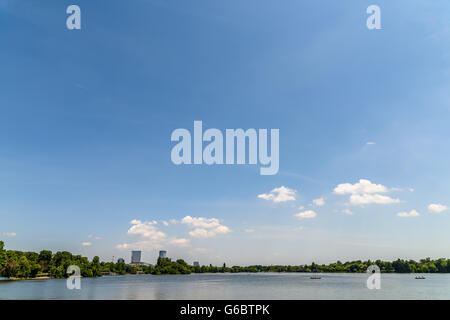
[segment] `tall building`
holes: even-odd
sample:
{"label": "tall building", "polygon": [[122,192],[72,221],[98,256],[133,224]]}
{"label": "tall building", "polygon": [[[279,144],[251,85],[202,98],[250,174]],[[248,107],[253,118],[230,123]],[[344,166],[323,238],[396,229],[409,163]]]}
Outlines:
{"label": "tall building", "polygon": [[140,263],[141,261],[141,251],[132,251],[131,259],[131,263]]}
{"label": "tall building", "polygon": [[167,251],[162,250],[160,251],[159,252],[159,257],[162,258],[166,258],[167,256]]}
{"label": "tall building", "polygon": [[200,267],[200,265],[198,261],[194,261],[193,264],[194,267]]}

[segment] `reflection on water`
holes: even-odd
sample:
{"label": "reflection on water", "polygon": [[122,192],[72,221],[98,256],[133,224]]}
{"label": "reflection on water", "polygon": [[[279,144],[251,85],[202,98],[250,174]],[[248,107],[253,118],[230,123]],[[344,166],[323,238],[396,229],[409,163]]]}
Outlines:
{"label": "reflection on water", "polygon": [[151,299],[158,299],[162,300],[173,299],[450,299],[450,274],[427,274],[425,280],[416,280],[415,275],[407,274],[382,274],[381,290],[369,290],[366,286],[367,274],[321,274],[321,280],[310,279],[311,274],[299,273],[273,273],[241,274],[201,274],[156,276],[152,275],[107,276],[100,278],[83,278],[81,284],[81,290],[68,290],[66,286],[66,280],[55,279],[45,280],[15,281],[0,281],[0,299]]}

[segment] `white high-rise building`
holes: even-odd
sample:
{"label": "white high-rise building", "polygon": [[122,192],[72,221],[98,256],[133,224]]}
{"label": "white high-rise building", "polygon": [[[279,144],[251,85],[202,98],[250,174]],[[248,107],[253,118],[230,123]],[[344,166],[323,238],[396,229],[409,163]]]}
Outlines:
{"label": "white high-rise building", "polygon": [[131,263],[140,263],[141,261],[141,251],[132,251],[131,259]]}

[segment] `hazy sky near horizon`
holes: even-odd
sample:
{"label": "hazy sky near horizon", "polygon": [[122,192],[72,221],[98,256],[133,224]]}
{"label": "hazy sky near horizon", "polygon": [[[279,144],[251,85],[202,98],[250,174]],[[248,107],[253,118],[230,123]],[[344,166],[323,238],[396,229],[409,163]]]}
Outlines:
{"label": "hazy sky near horizon", "polygon": [[[166,249],[170,257],[205,263],[236,265],[325,263],[339,260],[450,257],[450,165],[450,4],[447,0],[347,1],[201,0],[65,1],[0,0],[0,238],[9,250],[65,250],[105,260],[122,257],[129,261],[131,249],[142,249],[144,261],[155,262],[158,249]],[[193,129],[193,120],[202,120],[204,128],[270,128],[280,129],[280,169],[276,176],[260,176],[258,166],[242,165],[174,165],[170,160],[172,130],[179,128]],[[66,27],[66,7],[72,3],[81,7],[82,29],[69,31]],[[380,5],[382,30],[368,30],[366,8],[372,4]]]}

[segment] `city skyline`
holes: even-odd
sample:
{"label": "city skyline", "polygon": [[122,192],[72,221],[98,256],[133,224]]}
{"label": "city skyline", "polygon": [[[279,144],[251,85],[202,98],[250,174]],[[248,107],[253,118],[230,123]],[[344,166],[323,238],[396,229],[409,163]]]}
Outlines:
{"label": "city skyline", "polygon": [[[110,262],[112,256],[128,258],[131,250],[142,250],[141,261],[156,261],[160,250],[168,250],[170,256],[207,265],[303,264],[372,259],[393,260],[450,257],[450,223],[449,116],[450,59],[446,53],[450,48],[447,39],[450,29],[448,1],[376,1],[382,12],[382,29],[369,31],[366,25],[368,1],[350,2],[302,3],[290,0],[283,6],[270,1],[180,2],[155,0],[134,2],[112,1],[106,11],[101,3],[78,0],[83,18],[81,30],[68,30],[65,23],[67,2],[0,1],[0,111],[0,237],[7,249],[68,251]],[[259,165],[175,165],[171,158],[173,131],[182,127],[192,130],[194,121],[202,121],[204,131],[214,128],[225,134],[227,129],[279,129],[279,168],[274,175],[261,175]]]}

